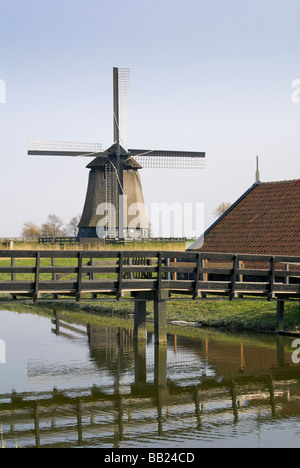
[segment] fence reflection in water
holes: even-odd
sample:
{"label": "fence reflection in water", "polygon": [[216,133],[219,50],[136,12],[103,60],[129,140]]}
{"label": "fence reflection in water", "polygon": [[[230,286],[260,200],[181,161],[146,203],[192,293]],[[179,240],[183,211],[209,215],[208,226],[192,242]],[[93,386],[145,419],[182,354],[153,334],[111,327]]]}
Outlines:
{"label": "fence reflection in water", "polygon": [[8,444],[20,441],[23,447],[69,447],[82,446],[123,447],[131,441],[141,444],[172,434],[172,438],[186,437],[191,433],[213,430],[238,422],[240,418],[280,418],[287,415],[299,417],[300,381],[300,367],[291,365],[288,354],[284,348],[284,338],[279,336],[276,340],[276,349],[267,357],[261,369],[248,365],[248,357],[253,350],[242,343],[233,346],[226,344],[223,350],[237,353],[229,370],[226,360],[221,364],[219,358],[222,345],[210,340],[193,340],[178,336],[168,336],[169,346],[155,346],[152,333],[147,333],[147,342],[135,342],[133,330],[85,324],[68,319],[57,313],[53,320],[53,333],[73,339],[87,334],[91,355],[100,371],[104,369],[113,377],[113,385],[93,386],[89,388],[72,388],[61,391],[54,389],[50,391],[0,395],[0,419],[3,424],[3,435]]}

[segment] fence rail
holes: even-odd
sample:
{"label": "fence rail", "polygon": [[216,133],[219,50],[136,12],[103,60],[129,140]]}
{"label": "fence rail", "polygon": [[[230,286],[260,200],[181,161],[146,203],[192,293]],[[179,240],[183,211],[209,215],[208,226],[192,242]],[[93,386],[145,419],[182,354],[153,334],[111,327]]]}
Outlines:
{"label": "fence rail", "polygon": [[108,294],[120,299],[125,293],[151,292],[160,296],[163,290],[172,295],[190,295],[195,299],[209,295],[218,295],[227,296],[231,299],[244,295],[265,297],[270,300],[277,298],[300,298],[300,257],[253,255],[241,255],[222,253],[141,251],[14,251],[0,250],[0,295],[10,294],[14,300],[19,296],[30,296],[36,301],[51,294],[55,300],[60,296],[75,297],[76,300],[94,298]]}
{"label": "fence rail", "polygon": [[73,237],[38,237],[38,243],[43,244],[52,244],[77,243],[79,244],[83,242],[88,243],[97,243],[102,241],[103,243],[112,245],[117,244],[142,243],[153,243],[157,242],[172,243],[186,243],[189,241],[193,241],[196,239],[190,239],[183,237],[177,237],[168,238],[162,237],[158,238],[152,237],[140,237],[132,238],[128,236],[123,239],[118,239],[107,237],[103,239],[98,238],[96,239],[88,239]]}

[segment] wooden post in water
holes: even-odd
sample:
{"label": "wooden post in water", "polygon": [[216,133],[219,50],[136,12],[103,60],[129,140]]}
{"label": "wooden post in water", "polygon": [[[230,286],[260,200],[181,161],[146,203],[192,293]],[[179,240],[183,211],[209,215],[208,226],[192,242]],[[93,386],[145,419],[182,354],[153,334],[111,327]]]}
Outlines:
{"label": "wooden post in water", "polygon": [[147,376],[146,369],[146,342],[144,341],[134,342],[134,346],[135,378],[135,384],[145,384],[146,382],[146,374]]}
{"label": "wooden post in water", "polygon": [[134,318],[134,341],[141,341],[141,340],[145,341],[146,339],[146,305],[147,303],[145,299],[140,299],[140,301],[137,297],[135,301]]}
{"label": "wooden post in water", "polygon": [[155,343],[158,344],[166,344],[167,342],[167,328],[166,305],[166,300],[164,299],[155,298],[154,301],[154,319],[155,339]]}
{"label": "wooden post in water", "polygon": [[280,332],[284,331],[284,307],[285,305],[284,300],[280,299],[278,299],[277,304],[277,328],[278,332]]}
{"label": "wooden post in water", "polygon": [[169,290],[162,289],[163,269],[163,257],[160,251],[158,255],[157,274],[157,289],[154,298],[154,319],[155,341],[156,344],[167,344],[167,326],[166,305],[166,301],[169,297]]}

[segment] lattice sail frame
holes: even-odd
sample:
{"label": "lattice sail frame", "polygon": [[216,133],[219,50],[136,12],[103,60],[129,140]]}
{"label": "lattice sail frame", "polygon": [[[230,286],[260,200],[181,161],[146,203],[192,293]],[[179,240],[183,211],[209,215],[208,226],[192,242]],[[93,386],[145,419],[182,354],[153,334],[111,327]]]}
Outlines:
{"label": "lattice sail frame", "polygon": [[41,151],[54,152],[54,153],[59,152],[61,153],[66,152],[71,152],[86,153],[90,155],[94,153],[102,152],[102,145],[99,143],[91,143],[75,142],[57,141],[45,140],[33,139],[29,139],[28,146],[28,150],[37,152]]}
{"label": "lattice sail frame", "polygon": [[179,169],[193,169],[191,170],[205,169],[205,153],[194,152],[186,151],[177,151],[155,150],[143,150],[129,149],[128,151],[131,157],[143,167],[146,168],[156,168]]}
{"label": "lattice sail frame", "polygon": [[130,68],[118,68],[118,77],[119,81],[118,85],[119,101],[119,124],[120,140],[120,144],[127,147],[129,143],[129,108],[130,86]]}
{"label": "lattice sail frame", "polygon": [[143,156],[134,156],[134,160],[135,160],[144,168],[149,168],[172,169],[192,169],[194,170],[205,169],[205,159],[203,158],[182,157],[162,156],[152,156],[150,154]]}

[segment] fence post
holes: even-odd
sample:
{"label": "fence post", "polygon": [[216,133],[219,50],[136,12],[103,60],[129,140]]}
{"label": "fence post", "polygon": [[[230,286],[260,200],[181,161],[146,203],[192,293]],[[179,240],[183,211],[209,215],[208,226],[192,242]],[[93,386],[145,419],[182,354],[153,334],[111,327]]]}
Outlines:
{"label": "fence post", "polygon": [[124,268],[123,270],[124,257],[124,253],[122,250],[119,254],[119,258],[118,273],[118,283],[117,298],[118,302],[121,298],[122,296],[122,290],[123,274]]}
{"label": "fence post", "polygon": [[[238,261],[238,269],[240,270],[244,268],[244,262],[242,261]],[[243,274],[240,273],[238,276],[238,282],[243,282]]]}
{"label": "fence post", "polygon": [[[56,265],[56,261],[55,257],[52,257],[51,260],[51,266],[54,268]],[[52,273],[52,281],[57,281],[58,277],[59,276],[55,273]],[[57,299],[58,297],[58,295],[57,294],[53,294],[53,299]]]}
{"label": "fence post", "polygon": [[[170,257],[169,257],[165,259],[165,265],[166,267],[170,267],[171,263],[171,261]],[[171,274],[170,271],[168,271],[165,276],[166,276],[166,278],[169,282],[171,278]]]}
{"label": "fence post", "polygon": [[[244,275],[240,273],[239,272],[237,279],[239,283],[242,283],[244,280]],[[244,261],[239,260],[238,263],[238,270],[240,270],[244,269]],[[238,294],[239,299],[240,298],[243,298],[243,294]]]}
{"label": "fence post", "polygon": [[78,255],[78,267],[77,282],[77,286],[76,301],[80,301],[81,297],[82,281],[82,262],[83,252],[79,252]]}
{"label": "fence post", "polygon": [[[93,281],[95,280],[95,276],[94,272],[90,272],[89,275],[89,280]],[[88,265],[93,267],[95,263],[94,262],[94,258],[92,257],[89,262]]]}
{"label": "fence post", "polygon": [[[88,277],[90,281],[95,281],[95,274],[93,271],[89,273]],[[94,267],[95,265],[95,261],[93,257],[91,257],[88,263],[88,266]],[[96,293],[92,293],[92,297],[93,299],[97,298],[97,294]]]}
{"label": "fence post", "polygon": [[33,299],[36,303],[39,298],[39,283],[40,265],[40,251],[37,251],[36,256],[35,276],[35,283],[34,297]]}
{"label": "fence post", "polygon": [[274,297],[274,291],[275,273],[275,258],[273,257],[271,257],[270,262],[270,267],[269,284],[269,288],[268,301],[271,301]]}
{"label": "fence post", "polygon": [[[15,273],[11,273],[11,280],[13,283],[16,279],[16,277]],[[15,257],[11,257],[11,266],[14,267],[15,267]],[[11,294],[11,296],[12,300],[16,300],[17,298],[18,297],[14,294]]]}
{"label": "fence post", "polygon": [[158,260],[157,277],[157,294],[159,300],[161,296],[162,282],[162,254],[160,251],[158,254]]}
{"label": "fence post", "polygon": [[[289,276],[285,276],[284,279],[284,284],[288,284],[290,283],[289,278]],[[285,264],[285,271],[288,272],[289,272],[289,268],[290,270],[289,264]]]}
{"label": "fence post", "polygon": [[[207,282],[208,280],[208,274],[206,273],[204,273],[204,271],[207,265],[207,260],[203,258],[202,257],[201,264],[201,281],[203,282]],[[201,295],[202,298],[206,298],[206,294],[202,292]]]}
{"label": "fence post", "polygon": [[229,298],[231,300],[233,300],[236,296],[235,288],[236,282],[237,273],[238,263],[238,256],[236,255],[234,255],[233,260],[233,270],[231,278],[231,292]]}
{"label": "fence post", "polygon": [[196,273],[195,284],[194,288],[193,299],[196,299],[198,296],[199,285],[200,279],[200,273],[202,265],[202,259],[201,254],[202,253],[198,252],[196,258],[197,258],[196,267]]}

